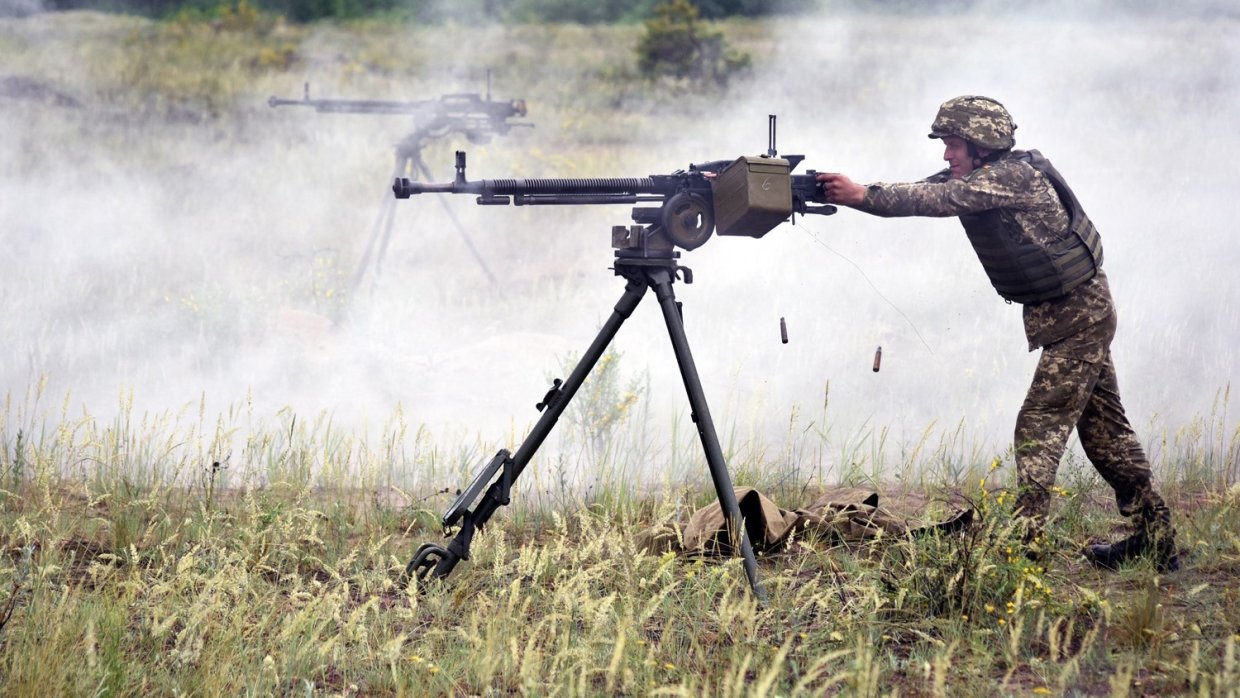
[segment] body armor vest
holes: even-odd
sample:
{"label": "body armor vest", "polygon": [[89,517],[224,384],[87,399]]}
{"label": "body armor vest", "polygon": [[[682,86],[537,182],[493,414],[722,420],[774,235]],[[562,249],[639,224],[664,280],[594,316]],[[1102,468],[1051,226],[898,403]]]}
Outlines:
{"label": "body armor vest", "polygon": [[1005,223],[1000,208],[959,216],[965,231],[992,284],[1001,296],[1012,303],[1033,304],[1061,297],[1092,278],[1104,260],[1100,236],[1062,176],[1038,150],[1012,152],[1010,157],[1026,162],[1048,178],[1070,217],[1068,231],[1060,241],[1045,246],[1012,233],[1010,221]]}

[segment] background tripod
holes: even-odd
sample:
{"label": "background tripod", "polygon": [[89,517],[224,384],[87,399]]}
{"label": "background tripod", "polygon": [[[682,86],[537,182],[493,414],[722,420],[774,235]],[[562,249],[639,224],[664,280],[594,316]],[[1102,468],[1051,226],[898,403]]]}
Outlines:
{"label": "background tripod", "polygon": [[[422,544],[406,567],[403,583],[415,576],[422,580],[447,577],[460,560],[468,560],[473,535],[489,520],[498,507],[509,504],[512,484],[531,460],[623,324],[649,290],[654,292],[661,308],[715,488],[726,521],[730,548],[741,552],[749,585],[759,601],[766,601],[766,593],[758,578],[756,560],[741,515],[716,431],[684,329],[681,305],[674,296],[673,283],[679,273],[687,284],[692,282],[692,271],[675,263],[679,255],[661,226],[613,227],[614,272],[627,281],[623,295],[585,353],[564,381],[557,380],[536,407],[543,414],[514,454],[502,448],[444,513],[443,522],[445,529],[460,522],[460,530],[446,547],[431,543]],[[635,220],[644,209],[634,209]],[[470,509],[481,493],[482,499]]]}
{"label": "background tripod", "polygon": [[[379,213],[372,226],[370,238],[353,277],[350,290],[352,297],[356,295],[368,273],[375,282],[381,274],[383,262],[391,236],[395,215],[397,202],[386,186]],[[426,141],[443,135],[450,124],[433,123],[424,127],[420,127],[396,145],[393,179],[408,177],[414,180],[424,177],[427,182],[434,179],[420,154]],[[441,199],[445,210],[464,243],[491,283],[497,283],[497,279],[452,209]]]}

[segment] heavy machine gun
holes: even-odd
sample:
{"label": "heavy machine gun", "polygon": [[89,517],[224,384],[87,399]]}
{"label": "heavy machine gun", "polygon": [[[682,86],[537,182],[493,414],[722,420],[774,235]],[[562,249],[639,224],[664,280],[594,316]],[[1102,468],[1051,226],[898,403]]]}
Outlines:
{"label": "heavy machine gun", "polygon": [[[485,97],[475,93],[446,94],[436,99],[413,101],[398,101],[359,99],[311,99],[309,84],[305,84],[302,99],[283,99],[272,95],[267,102],[271,108],[289,106],[312,108],[318,113],[350,114],[405,115],[413,118],[414,130],[395,145],[395,165],[392,178],[433,178],[421,155],[422,149],[428,141],[459,133],[472,144],[486,144],[497,136],[505,136],[515,127],[533,127],[529,122],[513,121],[527,116],[527,104],[522,98],[504,101],[491,99],[491,76],[488,70]],[[352,280],[351,289],[355,294],[370,271],[378,279],[390,239],[395,215],[393,197],[386,195],[386,184],[380,212],[372,228],[370,239]],[[464,243],[490,281],[496,283],[495,276],[464,227],[448,207],[448,214]]]}
{"label": "heavy machine gun", "polygon": [[760,237],[796,214],[833,214],[835,206],[814,203],[822,200],[822,189],[814,170],[795,175],[790,173],[805,159],[801,154],[779,157],[774,147],[774,124],[772,120],[770,146],[766,155],[692,164],[685,170],[638,178],[483,179],[469,182],[465,177],[466,155],[461,151],[456,152],[456,179],[447,183],[423,183],[404,178],[395,179],[393,193],[398,200],[425,193],[477,194],[478,205],[520,205],[659,204],[659,208],[634,208],[634,222],[652,226],[647,238],[658,231],[677,247],[690,251],[704,244],[717,229],[718,235]]}
{"label": "heavy machine gun", "polygon": [[515,126],[530,126],[523,123],[512,123],[508,120],[528,116],[525,100],[496,101],[491,99],[489,89],[485,98],[475,93],[445,94],[437,99],[414,101],[323,99],[311,99],[307,82],[302,99],[284,99],[273,96],[267,101],[270,107],[296,106],[313,108],[317,113],[335,113],[408,115],[413,117],[418,127],[435,136],[456,132],[463,134],[472,144],[487,144],[496,135],[505,135]]}
{"label": "heavy machine gun", "polygon": [[625,291],[594,340],[565,380],[556,379],[536,407],[543,414],[515,452],[501,448],[443,513],[443,528],[460,527],[447,547],[430,542],[421,546],[407,565],[402,581],[440,579],[451,573],[459,561],[468,559],[473,536],[501,506],[509,504],[511,489],[620,328],[649,290],[653,290],[662,311],[719,502],[727,522],[729,549],[741,553],[748,582],[758,599],[765,599],[749,537],[745,529],[721,447],[684,329],[682,304],[676,300],[672,286],[677,276],[692,284],[692,271],[678,264],[679,248],[691,251],[709,240],[716,227],[720,235],[759,238],[796,214],[833,214],[836,207],[818,203],[824,198],[814,172],[793,176],[790,171],[804,159],[800,156],[779,157],[775,148],[775,116],[770,117],[768,154],[697,164],[671,174],[637,178],[573,179],[503,179],[468,181],[465,176],[465,154],[457,152],[455,181],[425,184],[397,178],[392,189],[400,199],[423,193],[475,194],[479,205],[545,205],[640,204],[631,211],[635,225],[612,227],[613,271],[627,281]]}

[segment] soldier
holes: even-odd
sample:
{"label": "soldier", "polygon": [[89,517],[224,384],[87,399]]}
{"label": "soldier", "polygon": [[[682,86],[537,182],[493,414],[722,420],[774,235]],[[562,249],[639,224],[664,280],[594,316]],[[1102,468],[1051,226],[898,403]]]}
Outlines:
{"label": "soldier", "polygon": [[1058,465],[1074,426],[1088,459],[1114,490],[1120,514],[1135,518],[1135,534],[1116,543],[1089,545],[1083,552],[1088,561],[1108,569],[1137,556],[1148,555],[1161,572],[1179,569],[1170,511],[1153,486],[1148,461],[1122,407],[1109,347],[1116,329],[1116,313],[1106,277],[1100,237],[1065,180],[1037,150],[1013,150],[1015,125],[1004,105],[987,97],[963,96],[942,103],[928,137],[941,140],[949,167],[917,183],[859,185],[843,174],[819,174],[829,201],[880,216],[958,216],[993,286],[1008,302],[1021,304],[1029,350],[1042,349],[1037,368],[1016,422],[1017,516],[1024,516],[1030,557],[1040,556],[1039,540],[1047,515]]}

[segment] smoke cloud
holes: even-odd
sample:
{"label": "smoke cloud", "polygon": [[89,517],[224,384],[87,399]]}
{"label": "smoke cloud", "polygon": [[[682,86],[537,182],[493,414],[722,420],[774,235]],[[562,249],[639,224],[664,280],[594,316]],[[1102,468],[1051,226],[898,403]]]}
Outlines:
{"label": "smoke cloud", "polygon": [[43,3],[39,0],[0,0],[0,17],[26,17],[43,11]]}
{"label": "smoke cloud", "polygon": [[[0,23],[0,37],[18,56],[0,78],[0,240],[6,251],[0,287],[0,378],[13,401],[42,386],[44,408],[108,416],[131,394],[142,411],[244,408],[256,415],[329,413],[338,428],[372,429],[397,410],[441,438],[499,442],[524,433],[551,378],[587,346],[624,288],[611,271],[610,226],[630,224],[627,207],[525,208],[476,207],[470,197],[430,197],[398,203],[383,269],[350,297],[351,277],[388,197],[394,147],[410,127],[397,119],[267,109],[266,96],[297,97],[306,79],[317,96],[417,99],[450,92],[482,92],[495,51],[461,54],[459,34],[411,28],[388,56],[364,57],[326,27],[297,47],[305,74],[268,76],[225,108],[229,117],[203,121],[163,105],[159,120],[92,101],[97,93],[66,67],[92,58],[48,51],[58,21],[93,27],[93,14],[67,19],[45,15]],[[808,168],[845,172],[858,181],[908,181],[941,169],[940,145],[924,136],[940,102],[962,93],[1000,99],[1016,117],[1018,147],[1039,148],[1064,173],[1102,233],[1121,324],[1113,350],[1131,419],[1149,440],[1218,411],[1222,393],[1237,381],[1240,246],[1235,243],[1240,62],[1237,20],[1212,11],[1150,18],[1071,10],[1065,5],[1043,13],[905,17],[841,12],[771,21],[776,53],[754,56],[754,73],[718,99],[651,100],[605,82],[603,29],[565,28],[560,40],[578,50],[576,60],[537,69],[547,47],[532,28],[483,27],[470,46],[501,46],[494,98],[529,97],[532,129],[519,129],[484,146],[447,138],[427,145],[422,156],[438,180],[450,178],[453,148],[469,150],[469,178],[516,176],[640,176],[766,150],[767,115],[777,114],[780,153],[804,153]],[[695,357],[724,440],[780,443],[811,423],[832,434],[844,460],[848,441],[885,430],[892,444],[911,443],[928,431],[950,438],[958,428],[990,455],[1003,452],[1037,356],[1025,348],[1019,312],[993,293],[956,220],[880,219],[844,210],[783,225],[762,239],[717,239],[682,258],[695,282],[676,284]],[[650,387],[641,397],[653,429],[664,432],[688,410],[661,316],[647,298],[615,339],[624,377]],[[414,83],[349,77],[366,59],[417,67]],[[498,281],[493,283],[469,247],[472,243]],[[881,344],[882,371],[870,370]]]}

